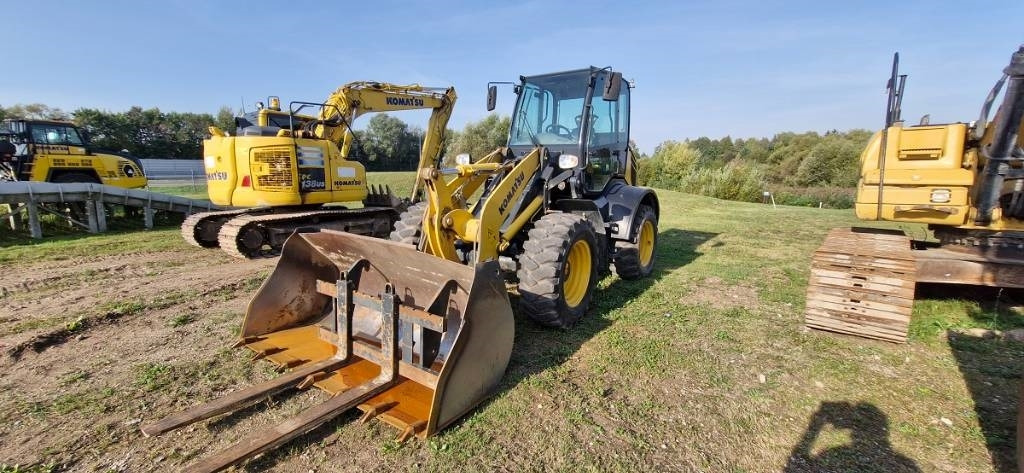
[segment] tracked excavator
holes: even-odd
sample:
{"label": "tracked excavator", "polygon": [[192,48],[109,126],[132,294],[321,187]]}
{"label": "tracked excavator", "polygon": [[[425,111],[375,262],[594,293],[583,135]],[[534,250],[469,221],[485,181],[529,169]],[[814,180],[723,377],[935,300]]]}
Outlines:
{"label": "tracked excavator", "polygon": [[[204,162],[210,200],[215,204],[241,208],[193,214],[182,223],[182,236],[187,242],[200,247],[219,247],[230,255],[242,258],[254,258],[277,255],[289,235],[300,229],[332,229],[378,237],[387,237],[395,220],[408,203],[384,188],[368,186],[364,166],[349,155],[356,139],[351,126],[355,119],[366,113],[423,109],[432,109],[419,158],[419,169],[428,166],[439,158],[446,126],[456,99],[455,90],[372,82],[353,82],[340,87],[322,103],[291,102],[287,111],[281,110],[279,98],[271,97],[268,106],[237,119],[233,137],[225,131],[211,126],[211,137],[204,141]],[[344,203],[361,203],[361,208],[345,208]]]}
{"label": "tracked excavator", "polygon": [[[1024,124],[1024,46],[1015,53],[983,104],[979,118],[971,123],[931,124],[926,116],[918,125],[906,126],[901,117],[901,105],[906,76],[898,73],[899,56],[895,54],[888,86],[889,92],[885,128],[873,136],[860,157],[861,173],[854,210],[861,220],[926,224],[935,237],[931,240],[916,240],[900,231],[859,228],[832,229],[813,257],[806,303],[805,319],[807,327],[895,342],[905,342],[917,283],[945,283],[1024,288]],[[990,112],[1005,85],[1002,102],[991,121]]]}
{"label": "tracked excavator", "polygon": [[[613,265],[620,278],[635,279],[650,276],[655,265],[659,203],[654,191],[636,186],[636,161],[629,148],[629,89],[617,71],[594,68],[523,77],[513,87],[518,96],[507,145],[475,161],[469,155],[459,155],[453,168],[422,167],[418,175],[426,199],[404,212],[389,241],[333,230],[294,233],[284,245],[278,265],[249,304],[237,344],[289,372],[277,378],[142,427],[143,434],[155,435],[252,404],[271,394],[293,388],[319,387],[330,395],[327,400],[278,425],[243,438],[238,444],[188,467],[188,471],[218,471],[284,443],[355,407],[363,412],[361,420],[379,419],[399,429],[399,439],[431,436],[468,412],[496,390],[511,356],[515,325],[506,283],[516,284],[522,314],[545,326],[570,327],[586,313],[599,275]],[[488,88],[488,110],[494,110],[497,84]]]}

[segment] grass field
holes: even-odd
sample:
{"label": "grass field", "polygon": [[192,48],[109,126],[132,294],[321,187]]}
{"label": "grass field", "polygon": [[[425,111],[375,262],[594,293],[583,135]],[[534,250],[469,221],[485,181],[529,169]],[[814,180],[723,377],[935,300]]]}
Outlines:
{"label": "grass field", "polygon": [[[498,394],[435,438],[396,444],[394,431],[380,423],[358,424],[350,414],[242,467],[246,471],[707,471],[712,472],[809,471],[1014,471],[1013,448],[1018,383],[1024,364],[1024,344],[955,334],[966,328],[1008,329],[1024,325],[1018,312],[1020,293],[921,286],[908,345],[895,345],[802,330],[802,315],[810,255],[829,228],[859,224],[848,211],[746,204],[663,191],[658,260],[654,278],[637,282],[605,277],[589,314],[571,331],[545,330],[517,316],[515,350]],[[249,296],[273,266],[273,261],[239,263],[218,253],[185,246],[174,227],[155,231],[69,236],[44,242],[0,247],[0,347],[8,353],[0,364],[0,459],[3,471],[174,471],[231,443],[249,431],[268,427],[325,398],[315,391],[278,396],[251,409],[158,438],[142,438],[137,425],[273,376],[267,363],[250,363],[245,353],[229,350]],[[376,175],[370,183],[387,183],[400,195],[409,191],[410,175]]]}

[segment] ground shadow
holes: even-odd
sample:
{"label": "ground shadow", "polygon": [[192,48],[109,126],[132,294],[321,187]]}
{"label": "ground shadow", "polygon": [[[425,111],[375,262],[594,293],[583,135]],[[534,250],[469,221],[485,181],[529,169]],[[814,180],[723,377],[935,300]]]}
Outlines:
{"label": "ground shadow", "polygon": [[[677,268],[687,265],[702,254],[697,248],[718,234],[714,233],[669,229],[658,234],[658,252],[653,274],[649,278],[633,281],[627,281],[616,278],[607,288],[597,292],[588,312],[579,323],[567,330],[550,329],[538,326],[515,310],[515,338],[512,356],[502,382],[497,389],[497,393],[513,388],[529,376],[564,363],[578,350],[583,343],[610,325],[609,312],[641,294],[660,279]],[[274,467],[289,456],[289,452],[327,441],[334,432],[357,417],[353,412],[349,412],[259,458],[250,461],[241,468],[248,472],[265,471]],[[216,422],[215,429],[233,425],[238,421],[237,417],[255,412],[260,407],[253,407],[227,416]],[[485,408],[491,403],[489,398],[473,411]],[[514,294],[509,294],[514,309],[518,301]],[[457,428],[463,421],[459,420],[449,428]]]}
{"label": "ground shadow", "polygon": [[[872,404],[864,402],[854,404],[849,402],[822,402],[812,417],[802,439],[792,450],[784,470],[785,473],[838,472],[876,472],[880,473],[921,472],[915,462],[893,449],[888,436],[888,419],[884,412]],[[828,447],[815,454],[812,449],[827,426],[849,432],[850,442],[843,445]]]}
{"label": "ground shadow", "polygon": [[[947,340],[974,404],[974,408],[995,471],[1003,473],[1018,472],[1015,454],[1016,423],[1021,375],[1024,371],[1024,344],[1000,339],[992,332],[967,333],[950,330],[947,334]],[[1024,318],[1013,309],[1024,306],[1024,290],[961,285],[918,284],[917,294],[918,298],[967,300],[977,303],[977,307],[970,310],[967,314],[982,326],[992,330],[1004,331],[1024,326]]]}
{"label": "ground shadow", "polygon": [[[715,237],[717,233],[670,229],[658,233],[658,252],[654,271],[650,277],[632,281],[615,278],[607,288],[597,291],[587,314],[572,328],[565,330],[551,329],[539,326],[517,312],[516,317],[516,333],[513,353],[500,390],[511,389],[523,380],[535,374],[564,363],[588,340],[611,325],[609,313],[642,294],[660,279],[671,272],[692,262],[702,254],[698,249],[701,245]],[[509,294],[514,308],[519,300],[514,294]]]}

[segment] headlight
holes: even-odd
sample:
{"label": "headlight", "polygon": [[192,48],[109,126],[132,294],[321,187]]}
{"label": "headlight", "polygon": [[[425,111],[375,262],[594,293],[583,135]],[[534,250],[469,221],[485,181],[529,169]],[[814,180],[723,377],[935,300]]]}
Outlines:
{"label": "headlight", "polygon": [[948,189],[933,189],[931,193],[931,203],[946,203],[950,202],[951,198],[951,191]]}
{"label": "headlight", "polygon": [[471,155],[467,153],[458,154],[455,158],[455,162],[459,165],[468,165],[472,163]]}
{"label": "headlight", "polygon": [[204,161],[205,167],[208,168],[214,168],[216,164],[216,156],[205,156]]}
{"label": "headlight", "polygon": [[569,169],[577,167],[579,164],[579,157],[575,155],[562,153],[558,159],[558,164],[561,169]]}

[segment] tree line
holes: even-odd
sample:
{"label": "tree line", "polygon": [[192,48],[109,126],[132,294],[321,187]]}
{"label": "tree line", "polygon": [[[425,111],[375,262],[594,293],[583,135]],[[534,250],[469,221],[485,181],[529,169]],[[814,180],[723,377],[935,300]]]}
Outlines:
{"label": "tree line", "polygon": [[222,107],[217,114],[181,112],[164,112],[157,108],[144,109],[135,105],[122,113],[90,108],[79,108],[69,113],[57,108],[41,104],[19,104],[7,107],[0,106],[0,119],[15,118],[56,120],[72,122],[85,132],[93,147],[104,150],[117,151],[126,151],[134,157],[144,158],[197,159],[202,157],[202,139],[209,135],[208,128],[213,125],[229,130],[234,130],[234,117],[231,108]]}
{"label": "tree line", "polygon": [[[208,127],[216,126],[230,133],[235,131],[234,114],[229,107],[221,107],[217,114],[200,113],[164,112],[157,108],[144,109],[136,106],[122,113],[90,108],[80,108],[71,112],[41,104],[18,104],[7,107],[0,106],[0,119],[15,118],[71,121],[86,133],[94,148],[115,151],[126,151],[137,158],[198,159],[202,158],[202,140],[209,136]],[[353,157],[362,160],[370,171],[385,171],[414,170],[417,164],[424,133],[422,128],[410,126],[399,118],[382,113],[376,114],[369,120],[365,129],[355,131],[355,145],[352,151]],[[481,157],[504,143],[510,122],[508,117],[491,115],[478,122],[467,124],[463,131],[447,129],[443,143],[446,159],[453,160],[456,153],[468,152]]]}
{"label": "tree line", "polygon": [[[855,129],[846,131],[779,133],[771,137],[735,139],[728,136],[716,139],[704,137],[679,141],[671,140],[660,143],[651,155],[636,153],[639,158],[639,182],[644,185],[733,200],[760,201],[764,191],[772,192],[777,202],[800,205],[852,206],[853,192],[859,173],[859,155],[872,134],[869,130]],[[172,112],[134,107],[120,113],[82,107],[70,113],[40,104],[0,107],[0,118],[27,118],[69,120],[87,132],[95,148],[126,151],[139,158],[168,158],[197,159],[202,156],[202,139],[208,135],[208,127],[212,125],[234,132],[234,114],[230,108],[222,106],[217,114]],[[406,123],[399,118],[382,113],[372,116],[364,129],[355,131],[355,145],[351,154],[373,171],[413,170],[418,162],[424,129]],[[445,132],[443,157],[446,165],[451,164],[456,154],[467,152],[478,159],[505,143],[510,122],[510,117],[492,114],[478,121],[469,123],[460,130],[449,129]]]}
{"label": "tree line", "polygon": [[691,140],[662,142],[650,156],[641,156],[639,178],[640,184],[732,200],[761,201],[764,191],[773,192],[776,202],[797,205],[822,205],[839,208],[852,207],[854,190],[859,176],[859,156],[873,133],[867,130],[855,129],[842,132],[834,130],[821,134],[815,132],[795,133],[791,132],[779,133],[770,138],[733,139],[728,136],[718,139],[703,137]]}

